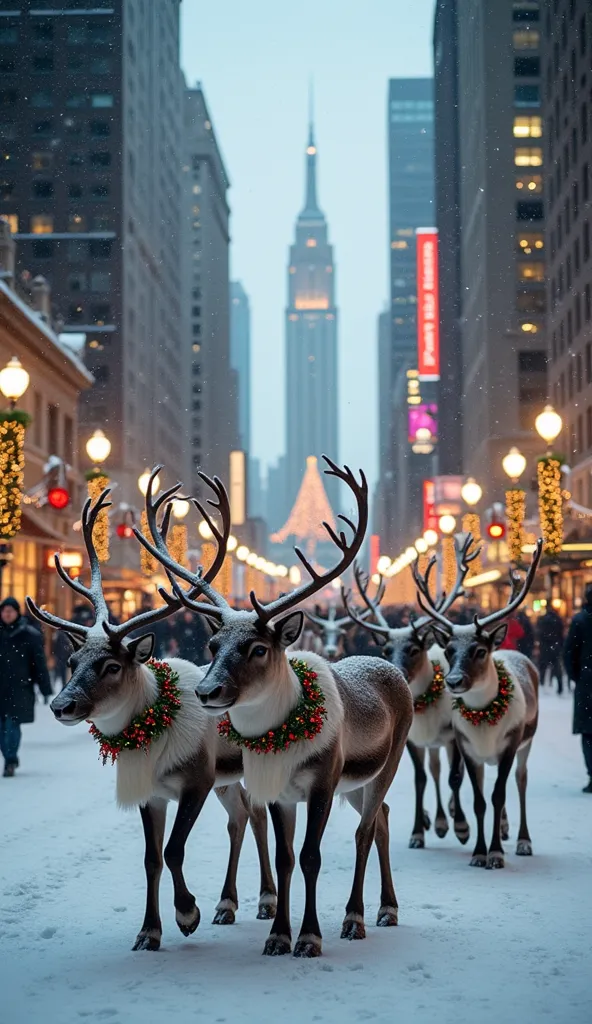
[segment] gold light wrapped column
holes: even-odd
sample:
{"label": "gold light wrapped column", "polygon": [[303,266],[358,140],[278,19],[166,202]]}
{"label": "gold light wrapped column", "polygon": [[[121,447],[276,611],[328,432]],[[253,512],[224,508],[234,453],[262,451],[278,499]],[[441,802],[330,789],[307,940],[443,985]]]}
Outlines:
{"label": "gold light wrapped column", "polygon": [[448,595],[454,586],[456,578],[456,564],[454,538],[450,536],[444,536],[441,543],[442,563],[442,587]]}
{"label": "gold light wrapped column", "polygon": [[508,530],[508,546],[511,561],[519,565],[522,560],[522,548],[524,541],[524,523],[526,511],[526,495],[523,489],[517,488],[512,488],[506,491],[506,515]]}
{"label": "gold light wrapped column", "polygon": [[[470,533],[474,541],[474,546],[478,546],[482,541],[480,518],[478,514],[474,512],[469,512],[464,515],[462,521],[462,529],[464,533]],[[481,555],[479,554],[474,560],[469,563],[469,570],[467,574],[467,579],[471,579],[474,576],[480,575],[483,571]]]}
{"label": "gold light wrapped column", "polygon": [[[93,540],[99,562],[107,562],[110,556],[109,545],[109,521],[107,508],[99,513],[93,531]],[[89,496],[94,506],[102,491],[109,486],[110,480],[102,471],[92,470],[86,475]]]}
{"label": "gold light wrapped column", "polygon": [[21,523],[21,505],[24,474],[24,445],[25,429],[29,421],[28,414],[14,410],[0,414],[0,539],[10,540],[18,533]]}
{"label": "gold light wrapped column", "polygon": [[539,515],[544,541],[544,550],[547,555],[554,556],[558,555],[562,549],[563,531],[563,519],[560,460],[555,455],[547,455],[539,460],[537,466]]}
{"label": "gold light wrapped column", "polygon": [[169,546],[170,554],[174,561],[181,565],[186,566],[187,560],[187,528],[183,525],[174,525],[171,530]]}

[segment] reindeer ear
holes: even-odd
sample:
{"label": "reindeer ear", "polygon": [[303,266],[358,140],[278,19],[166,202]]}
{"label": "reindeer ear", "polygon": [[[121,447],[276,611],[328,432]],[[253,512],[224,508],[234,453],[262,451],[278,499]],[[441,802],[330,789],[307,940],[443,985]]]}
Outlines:
{"label": "reindeer ear", "polygon": [[67,632],[68,639],[69,639],[75,651],[79,650],[84,646],[85,642],[85,638],[81,637],[76,634],[71,633]]}
{"label": "reindeer ear", "polygon": [[128,651],[132,656],[134,660],[140,663],[145,663],[151,658],[154,650],[155,642],[155,636],[152,632],[141,637],[130,640],[127,646]]}
{"label": "reindeer ear", "polygon": [[492,643],[493,647],[498,648],[503,642],[506,636],[508,628],[508,623],[503,623],[488,634]]}
{"label": "reindeer ear", "polygon": [[282,648],[286,648],[296,642],[302,631],[304,620],[304,615],[302,611],[297,611],[277,621],[274,625],[274,633]]}

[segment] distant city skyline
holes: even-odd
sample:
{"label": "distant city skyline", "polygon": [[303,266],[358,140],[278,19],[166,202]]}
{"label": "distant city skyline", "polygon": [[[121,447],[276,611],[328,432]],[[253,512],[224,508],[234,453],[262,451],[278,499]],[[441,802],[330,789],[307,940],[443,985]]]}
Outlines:
{"label": "distant city skyline", "polygon": [[359,7],[342,5],[337,16],[334,3],[303,0],[295,14],[267,0],[256,0],[249,6],[230,0],[224,9],[182,4],[182,63],[190,85],[200,79],[215,121],[230,180],[232,278],[242,280],[252,303],[252,453],[270,464],[285,451],[283,322],[287,303],[285,268],[294,220],[302,203],[302,141],[308,126],[308,80],[314,79],[316,132],[320,141],[319,181],[336,255],[336,299],[340,309],[340,458],[363,466],[372,478],[377,468],[376,318],[388,297],[386,148],[387,144],[385,105],[389,77],[430,75],[433,0],[417,0],[412,21],[404,0],[371,0],[361,16]]}

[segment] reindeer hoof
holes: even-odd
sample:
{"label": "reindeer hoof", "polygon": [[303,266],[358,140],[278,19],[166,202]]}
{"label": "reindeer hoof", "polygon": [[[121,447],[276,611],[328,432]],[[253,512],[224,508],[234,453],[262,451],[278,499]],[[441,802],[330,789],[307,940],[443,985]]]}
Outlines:
{"label": "reindeer hoof", "polygon": [[470,865],[475,867],[484,868],[487,866],[487,856],[479,854],[480,855],[473,855],[470,861]]}
{"label": "reindeer hoof", "polygon": [[496,853],[492,854],[490,853],[487,858],[487,862],[486,866],[488,870],[495,869],[493,870],[502,869],[505,867],[505,863],[503,854]]}
{"label": "reindeer hoof", "polygon": [[455,823],[454,828],[455,834],[457,838],[462,845],[465,845],[468,841],[470,837],[470,827],[467,821]]}
{"label": "reindeer hoof", "polygon": [[161,932],[154,930],[143,930],[138,935],[132,949],[134,951],[144,950],[153,951],[157,951],[160,949],[161,937]]}
{"label": "reindeer hoof", "polygon": [[448,832],[449,828],[447,821],[444,819],[436,819],[435,824],[435,833],[438,838],[444,838]]}
{"label": "reindeer hoof", "polygon": [[291,941],[289,937],[284,935],[270,935],[265,944],[263,952],[263,956],[279,956],[289,954],[291,951]]}
{"label": "reindeer hoof", "polygon": [[391,906],[382,906],[379,910],[377,917],[377,927],[390,927],[398,925],[398,908]]}
{"label": "reindeer hoof", "polygon": [[343,923],[341,935],[341,939],[356,940],[361,940],[366,938],[365,924],[361,915],[352,913],[347,915]]}
{"label": "reindeer hoof", "polygon": [[262,896],[259,902],[257,916],[257,920],[271,920],[275,918],[277,906],[277,898],[275,895],[267,894]]}
{"label": "reindeer hoof", "polygon": [[509,840],[510,836],[509,827],[508,825],[501,827],[500,833],[501,841],[505,841]]}
{"label": "reindeer hoof", "polygon": [[414,833],[411,837],[409,841],[409,848],[414,849],[425,849],[425,839],[423,835]]}
{"label": "reindeer hoof", "polygon": [[423,820],[424,828],[425,830],[429,830],[431,826],[431,820],[428,813],[424,811],[423,814]]}
{"label": "reindeer hoof", "polygon": [[217,925],[231,925],[235,923],[235,912],[229,908],[216,909],[212,924]]}
{"label": "reindeer hoof", "polygon": [[322,956],[322,941],[319,936],[311,935],[305,935],[299,937],[294,949],[293,957],[304,958],[316,958]]}
{"label": "reindeer hoof", "polygon": [[176,921],[179,928],[183,935],[187,937],[195,932],[200,922],[201,915],[198,907],[195,905],[191,910],[185,913],[178,910],[176,912]]}
{"label": "reindeer hoof", "polygon": [[516,854],[519,856],[532,856],[532,844],[530,840],[521,839],[517,841]]}

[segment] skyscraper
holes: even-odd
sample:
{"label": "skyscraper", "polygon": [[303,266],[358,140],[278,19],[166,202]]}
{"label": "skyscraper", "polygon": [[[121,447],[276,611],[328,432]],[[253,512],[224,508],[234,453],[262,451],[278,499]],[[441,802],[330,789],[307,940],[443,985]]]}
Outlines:
{"label": "skyscraper", "polygon": [[230,333],[229,228],[230,212],[227,199],[228,178],[202,87],[199,83],[185,91],[184,119],[186,226],[187,237],[184,248],[188,255],[186,286],[186,299],[189,316],[191,359],[190,385],[192,485],[194,495],[201,492],[200,470],[228,481],[230,452],[238,446],[237,413],[237,375],[231,365]]}
{"label": "skyscraper", "polygon": [[230,283],[230,359],[232,367],[238,377],[238,421],[239,447],[248,453],[250,449],[250,416],[251,412],[250,389],[251,358],[250,347],[250,307],[249,298],[241,282],[237,281]]}
{"label": "skyscraper", "polygon": [[[286,497],[289,508],[295,499],[307,466],[307,457],[313,455],[319,458],[324,453],[336,459],[338,455],[337,313],[334,295],[335,284],[332,246],[328,242],[327,223],[317,201],[317,153],[313,126],[311,121],[306,152],[306,189],[304,206],[296,222],[294,243],[291,247],[288,277],[288,304],[286,312],[286,434],[287,464]],[[328,480],[327,490],[334,508],[337,500],[337,493],[332,480]]]}
{"label": "skyscraper", "polygon": [[119,0],[94,0],[91,5],[65,0],[56,5],[34,0],[16,0],[3,8],[0,56],[2,63],[2,134],[5,151],[0,182],[0,212],[9,216],[18,240],[18,272],[44,276],[51,285],[53,315],[64,321],[60,331],[86,334],[84,358],[96,381],[91,391],[82,398],[80,414],[84,440],[95,427],[104,427],[112,443],[111,471],[119,482],[121,499],[138,502],[137,477],[146,466],[162,460],[173,475],[184,476],[185,464],[183,381],[186,376],[182,339],[180,215],[182,112],[182,77],[179,65],[179,0],[164,4],[130,3]]}

